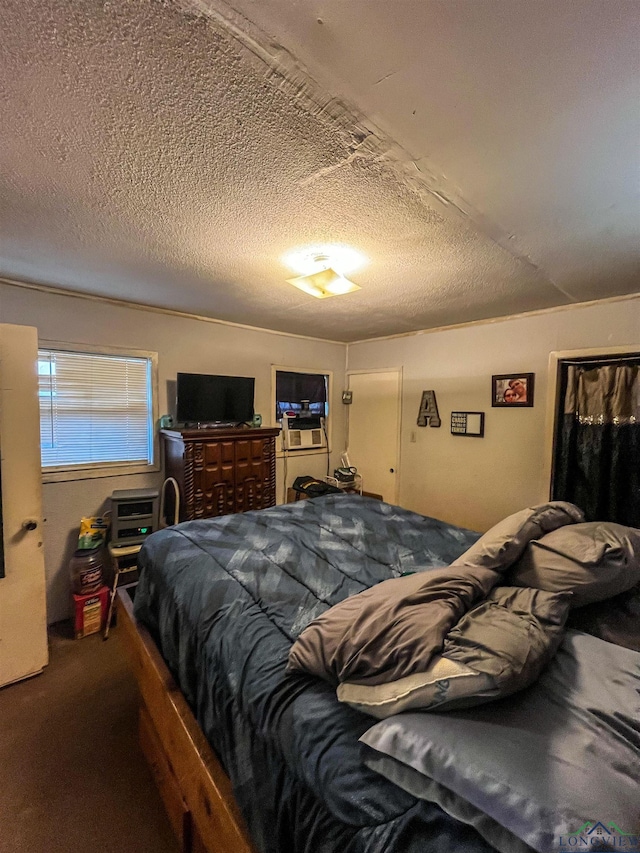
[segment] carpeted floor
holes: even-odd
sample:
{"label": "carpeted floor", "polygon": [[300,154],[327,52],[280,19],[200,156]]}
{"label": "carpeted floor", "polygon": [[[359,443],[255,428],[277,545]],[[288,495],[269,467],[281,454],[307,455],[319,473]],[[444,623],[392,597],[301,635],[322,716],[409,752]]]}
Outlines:
{"label": "carpeted floor", "polygon": [[0,853],[147,853],[177,853],[178,849],[160,799],[137,742],[137,710],[136,687],[115,627],[107,643],[98,634],[79,640],[70,639],[67,626],[60,625],[50,632],[50,664],[40,676],[0,689]]}

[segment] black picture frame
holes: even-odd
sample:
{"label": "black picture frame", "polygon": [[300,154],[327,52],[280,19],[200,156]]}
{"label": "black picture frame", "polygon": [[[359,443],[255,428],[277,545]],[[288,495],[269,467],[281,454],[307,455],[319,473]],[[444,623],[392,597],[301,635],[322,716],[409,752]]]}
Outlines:
{"label": "black picture frame", "polygon": [[451,425],[450,430],[452,435],[456,435],[470,437],[484,437],[484,422],[485,416],[484,412],[451,411]]}
{"label": "black picture frame", "polygon": [[521,407],[534,407],[534,391],[535,373],[512,373],[512,374],[492,375],[492,407],[516,408]]}

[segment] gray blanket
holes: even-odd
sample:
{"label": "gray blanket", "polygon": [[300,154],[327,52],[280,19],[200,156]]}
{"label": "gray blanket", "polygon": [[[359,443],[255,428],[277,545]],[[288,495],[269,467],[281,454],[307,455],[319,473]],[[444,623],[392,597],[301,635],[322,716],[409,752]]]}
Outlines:
{"label": "gray blanket", "polygon": [[[390,580],[340,602],[311,623],[293,645],[289,657],[289,671],[306,671],[338,685],[338,698],[381,718],[402,710],[465,707],[516,692],[535,681],[555,653],[563,637],[565,620],[575,597],[578,602],[615,594],[640,581],[640,532],[617,525],[584,526],[581,510],[569,503],[553,502],[518,512],[499,523],[448,567]],[[536,549],[552,562],[531,568],[531,559],[524,559],[521,578],[517,566],[531,547],[567,529],[589,528],[571,536],[576,555],[573,561],[556,542],[555,549]],[[584,546],[597,539],[598,547]]]}

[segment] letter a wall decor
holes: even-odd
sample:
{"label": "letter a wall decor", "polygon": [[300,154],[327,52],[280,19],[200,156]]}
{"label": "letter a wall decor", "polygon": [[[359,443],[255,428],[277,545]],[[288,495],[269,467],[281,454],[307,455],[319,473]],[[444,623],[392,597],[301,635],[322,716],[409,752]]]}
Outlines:
{"label": "letter a wall decor", "polygon": [[425,427],[428,425],[436,428],[441,426],[441,422],[438,411],[435,394],[435,390],[427,390],[422,392],[422,396],[417,423],[418,426]]}

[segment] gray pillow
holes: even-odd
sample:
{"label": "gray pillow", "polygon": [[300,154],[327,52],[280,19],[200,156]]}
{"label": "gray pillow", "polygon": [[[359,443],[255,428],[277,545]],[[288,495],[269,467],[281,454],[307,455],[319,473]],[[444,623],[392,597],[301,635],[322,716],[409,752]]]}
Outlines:
{"label": "gray pillow", "polygon": [[544,504],[524,509],[507,517],[495,525],[454,562],[451,566],[468,565],[504,571],[520,557],[531,540],[539,538],[558,528],[584,521],[584,514],[578,507],[571,503],[560,501],[553,501]]}
{"label": "gray pillow", "polygon": [[470,825],[500,853],[533,853],[533,848],[527,844],[484,812],[445,786],[440,784],[407,764],[399,761],[387,754],[378,751],[368,755],[365,762],[368,767],[415,797],[439,805],[445,812],[463,823]]}
{"label": "gray pillow", "polygon": [[[381,754],[410,767],[426,779],[422,788],[416,788],[416,774],[411,774],[411,788],[398,775],[387,777],[414,795],[434,800],[432,780],[484,813],[537,851],[557,851],[560,836],[577,838],[566,849],[583,849],[584,842],[578,837],[587,820],[635,834],[639,820],[638,780],[640,776],[640,721],[637,714],[640,653],[621,648],[585,634],[569,631],[557,654],[538,681],[527,690],[503,700],[466,711],[455,711],[445,714],[403,713],[377,723],[359,739]],[[384,763],[374,759],[366,764],[387,776]],[[499,836],[484,835],[497,849],[505,849]],[[481,827],[471,819],[481,833],[492,832],[490,820]],[[625,837],[618,836],[615,849],[628,843]],[[464,808],[452,812],[463,819]]]}
{"label": "gray pillow", "polygon": [[441,710],[479,695],[495,694],[495,683],[491,677],[436,654],[427,670],[377,685],[365,685],[346,682],[339,685],[336,692],[338,700],[379,719],[383,719],[406,710]]}
{"label": "gray pillow", "polygon": [[602,602],[598,602],[571,610],[566,625],[571,628],[585,632],[608,642],[640,652],[640,583],[637,586],[626,592]]}
{"label": "gray pillow", "polygon": [[529,543],[508,576],[508,582],[516,586],[523,586],[557,592],[573,591],[571,606],[578,607],[612,597],[633,587],[640,581],[640,530],[610,522],[587,522],[559,528]]}

